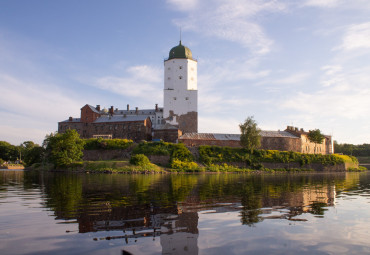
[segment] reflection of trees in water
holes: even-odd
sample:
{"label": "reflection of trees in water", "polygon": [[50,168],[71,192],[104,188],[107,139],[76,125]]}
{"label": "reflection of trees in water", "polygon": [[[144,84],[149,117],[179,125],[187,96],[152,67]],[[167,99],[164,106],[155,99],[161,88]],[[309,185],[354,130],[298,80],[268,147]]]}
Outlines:
{"label": "reflection of trees in water", "polygon": [[77,211],[83,199],[82,194],[82,182],[80,178],[76,175],[70,175],[56,174],[53,179],[47,181],[52,181],[46,185],[46,193],[49,195],[46,201],[46,205],[52,209],[55,213],[58,218],[67,218],[65,219],[75,218],[77,215]]}
{"label": "reflection of trees in water", "polygon": [[[292,214],[298,215],[306,211],[317,213],[321,211],[314,205],[313,209],[306,210],[307,206],[317,200],[318,195],[312,196],[313,189],[324,189],[329,185],[341,185],[346,181],[345,174],[332,175],[306,174],[257,175],[239,174],[171,175],[118,175],[45,173],[44,177],[29,175],[29,179],[33,182],[38,182],[45,187],[46,198],[46,205],[54,211],[58,218],[70,219],[75,218],[85,225],[83,231],[90,231],[94,228],[90,221],[121,221],[126,220],[126,226],[133,223],[127,223],[127,220],[141,219],[134,224],[149,226],[151,215],[163,213],[179,214],[181,210],[190,211],[199,211],[219,203],[240,203],[242,207],[235,210],[240,210],[241,223],[251,226],[262,220],[262,207],[270,208],[283,205],[287,208],[291,208]],[[317,202],[326,202],[329,206],[334,200],[328,200],[335,192],[328,189],[328,193],[324,191],[320,195],[324,199]],[[124,223],[117,225],[118,229]]]}
{"label": "reflection of trees in water", "polygon": [[328,204],[327,203],[313,202],[310,206],[311,209],[310,212],[311,213],[315,215],[324,215],[324,213],[327,209],[323,208],[328,206]]}
{"label": "reflection of trees in water", "polygon": [[259,222],[263,220],[262,217],[259,216],[262,212],[260,208],[262,207],[262,202],[261,197],[254,192],[253,187],[249,186],[250,187],[246,187],[242,195],[241,201],[242,207],[241,214],[240,212],[241,221],[243,225],[253,226],[254,224]]}

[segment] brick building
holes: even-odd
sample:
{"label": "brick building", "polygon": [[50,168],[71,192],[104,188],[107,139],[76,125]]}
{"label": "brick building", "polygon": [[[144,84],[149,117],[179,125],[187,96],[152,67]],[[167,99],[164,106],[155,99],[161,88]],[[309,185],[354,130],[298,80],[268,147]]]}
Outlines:
{"label": "brick building", "polygon": [[113,108],[101,110],[99,104],[96,108],[90,105],[86,105],[81,108],[81,118],[73,118],[71,117],[67,120],[58,123],[58,132],[62,133],[69,129],[74,129],[79,133],[81,138],[95,138],[99,137],[108,138],[114,138],[131,139],[135,141],[146,140],[152,140],[152,125],[151,116],[143,114],[138,114],[138,111],[133,111],[133,113],[129,115],[125,114],[118,114],[118,109],[114,115]]}
{"label": "brick building", "polygon": [[[262,130],[260,133],[261,137],[261,144],[260,149],[298,152],[305,153],[327,154],[331,154],[333,153],[331,136],[325,136],[325,139],[322,144],[315,144],[309,141],[307,137],[308,133],[301,129],[288,126],[285,131],[266,131]],[[181,142],[188,146],[213,145],[220,146],[241,147],[240,140],[240,134],[225,134],[203,133],[186,133],[179,138],[179,142]]]}

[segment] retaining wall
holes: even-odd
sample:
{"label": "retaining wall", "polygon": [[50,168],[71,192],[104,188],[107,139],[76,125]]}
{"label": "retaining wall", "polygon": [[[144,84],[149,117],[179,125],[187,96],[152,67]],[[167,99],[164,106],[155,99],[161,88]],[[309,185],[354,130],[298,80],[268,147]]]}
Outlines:
{"label": "retaining wall", "polygon": [[84,150],[83,153],[83,160],[88,161],[104,160],[123,159],[129,159],[131,155],[131,150],[126,150],[128,149],[124,150]]}

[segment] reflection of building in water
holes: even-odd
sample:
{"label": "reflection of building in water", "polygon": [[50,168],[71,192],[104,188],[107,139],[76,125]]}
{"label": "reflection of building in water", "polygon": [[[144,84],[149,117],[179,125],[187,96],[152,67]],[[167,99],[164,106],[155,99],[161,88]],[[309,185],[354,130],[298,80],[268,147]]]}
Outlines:
{"label": "reflection of building in water", "polygon": [[[240,219],[242,224],[253,225],[264,219],[306,220],[294,217],[306,213],[324,215],[324,207],[334,205],[335,185],[325,185],[321,184],[307,186],[269,185],[259,189],[246,189],[237,195],[228,195],[225,191],[225,195],[218,197],[205,197],[201,198],[195,189],[183,202],[174,202],[170,205],[166,204],[161,206],[149,203],[130,205],[120,205],[104,200],[80,206],[76,216],[80,233],[103,231],[115,231],[100,240],[116,239],[123,239],[125,243],[129,245],[134,244],[143,237],[148,237],[159,240],[162,247],[162,254],[198,254],[198,212],[209,213],[240,212]],[[60,212],[56,211],[56,216]]]}
{"label": "reflection of building in water", "polygon": [[[266,208],[273,208],[277,206],[282,206],[285,208],[290,210],[290,216],[299,215],[306,212],[310,212],[315,214],[315,210],[317,210],[317,205],[324,206],[333,206],[335,201],[335,196],[336,194],[334,185],[317,185],[317,186],[304,187],[301,191],[288,192],[280,194],[279,196],[274,196],[270,195],[262,198],[261,207]],[[263,213],[267,213],[265,209]]]}
{"label": "reflection of building in water", "polygon": [[305,188],[302,193],[302,203],[303,211],[308,211],[310,210],[310,206],[314,203],[320,203],[325,204],[328,206],[332,206],[334,205],[336,192],[335,193],[335,188],[336,187],[327,185],[328,186],[324,186]]}
{"label": "reflection of building in water", "polygon": [[162,254],[198,254],[198,247],[197,243],[198,237],[198,212],[184,212],[176,205],[162,208],[150,206],[139,206],[111,207],[109,203],[104,203],[98,208],[84,208],[77,220],[79,224],[79,233],[89,232],[123,230],[123,235],[106,237],[105,239],[113,239],[120,238],[125,239],[127,244],[131,240],[146,237],[160,238],[160,242],[162,247]]}
{"label": "reflection of building in water", "polygon": [[198,232],[198,212],[184,212],[186,213],[181,213],[176,216],[167,218],[164,224],[162,225],[161,230],[160,242],[162,247],[162,254],[198,254],[198,246],[197,242],[199,233]]}

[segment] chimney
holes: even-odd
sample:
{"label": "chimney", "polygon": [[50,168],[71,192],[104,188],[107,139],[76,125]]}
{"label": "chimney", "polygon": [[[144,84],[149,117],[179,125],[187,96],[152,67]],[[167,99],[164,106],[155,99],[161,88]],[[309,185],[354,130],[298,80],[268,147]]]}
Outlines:
{"label": "chimney", "polygon": [[138,114],[138,107],[135,108],[135,113]]}
{"label": "chimney", "polygon": [[302,128],[299,130],[302,132],[304,132],[304,129]]}
{"label": "chimney", "polygon": [[116,108],[115,111],[118,112],[118,108]]}
{"label": "chimney", "polygon": [[295,131],[298,131],[298,127],[295,127]]}
{"label": "chimney", "polygon": [[69,117],[69,121],[72,121],[74,119],[71,117]]}
{"label": "chimney", "polygon": [[96,110],[98,111],[102,110],[100,108],[100,105],[96,105]]}
{"label": "chimney", "polygon": [[155,111],[158,112],[158,104],[155,104]]}
{"label": "chimney", "polygon": [[130,107],[129,108],[129,104],[127,104],[127,111],[129,111]]}
{"label": "chimney", "polygon": [[109,113],[112,114],[113,114],[114,108],[112,105],[109,110]]}

